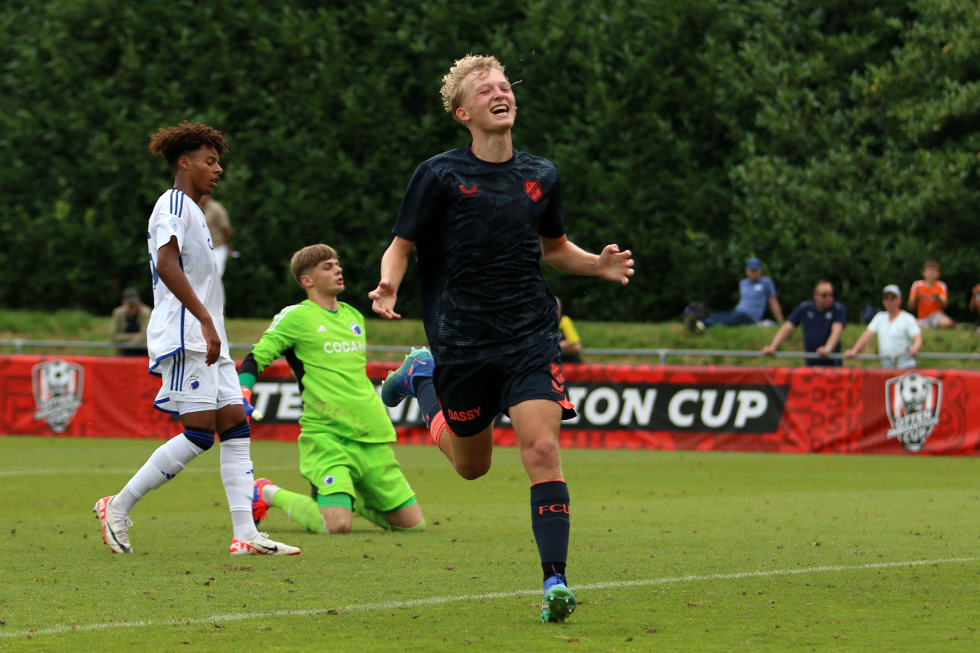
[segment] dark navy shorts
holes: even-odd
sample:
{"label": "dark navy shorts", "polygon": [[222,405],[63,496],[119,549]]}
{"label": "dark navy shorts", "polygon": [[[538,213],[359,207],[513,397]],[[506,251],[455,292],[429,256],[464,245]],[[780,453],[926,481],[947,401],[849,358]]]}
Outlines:
{"label": "dark navy shorts", "polygon": [[555,401],[563,407],[562,419],[575,418],[574,406],[568,400],[566,384],[560,360],[560,351],[557,340],[550,340],[521,351],[471,363],[444,365],[437,364],[434,371],[434,380],[440,404],[449,429],[459,437],[475,436],[493,422],[501,412],[507,413],[510,407],[527,400],[541,399]]}

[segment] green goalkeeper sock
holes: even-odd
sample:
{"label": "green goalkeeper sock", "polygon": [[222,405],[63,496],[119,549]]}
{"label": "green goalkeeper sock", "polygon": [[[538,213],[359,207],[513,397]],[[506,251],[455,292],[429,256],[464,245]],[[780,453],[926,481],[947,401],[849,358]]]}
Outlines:
{"label": "green goalkeeper sock", "polygon": [[307,495],[303,495],[280,488],[273,497],[273,506],[279,508],[287,513],[290,519],[312,533],[323,534],[326,530],[323,518],[316,500]]}
{"label": "green goalkeeper sock", "polygon": [[365,507],[363,501],[355,501],[354,504],[353,509],[356,514],[385,530],[390,530],[392,527],[385,518],[382,513]]}
{"label": "green goalkeeper sock", "polygon": [[421,523],[413,527],[407,528],[391,525],[389,526],[393,531],[410,532],[420,532],[424,531],[426,524],[424,518]]}

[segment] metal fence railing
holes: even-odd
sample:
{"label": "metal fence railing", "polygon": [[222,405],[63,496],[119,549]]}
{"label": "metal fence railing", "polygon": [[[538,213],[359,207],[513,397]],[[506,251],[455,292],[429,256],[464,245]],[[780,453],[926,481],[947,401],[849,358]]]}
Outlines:
{"label": "metal fence railing", "polygon": [[[666,365],[669,357],[735,357],[748,358],[769,356],[778,359],[818,358],[818,354],[799,352],[776,352],[770,355],[757,351],[697,349],[649,348],[618,349],[614,348],[582,349],[582,355],[625,356],[651,358],[657,360],[659,364]],[[141,349],[141,345],[115,343],[53,340],[11,339],[0,339],[0,348],[10,347],[18,354],[25,353],[25,349],[48,348],[112,349]],[[921,352],[916,356],[916,360],[935,360],[980,361],[980,353],[937,353]],[[365,348],[370,352],[386,352],[402,354],[410,350],[409,346],[375,346],[369,345]],[[882,360],[889,359],[894,365],[895,357],[872,354],[858,354],[854,359],[867,360]],[[230,344],[229,349],[235,351],[246,351],[251,349],[252,344]],[[828,356],[833,359],[843,359],[844,355],[835,353]]]}
{"label": "metal fence railing", "polygon": [[[818,354],[814,353],[794,352],[776,352],[768,355],[758,351],[698,349],[682,349],[657,348],[653,349],[583,349],[583,355],[591,354],[610,355],[639,355],[657,357],[661,365],[666,363],[667,356],[746,357],[744,358],[763,357],[800,359],[805,358],[820,358]],[[980,361],[980,353],[933,353],[921,352],[914,357],[918,360],[973,360]],[[874,354],[858,354],[853,359],[868,360],[889,360],[893,365],[897,357]],[[847,360],[842,353],[829,354],[827,358],[842,360]]]}
{"label": "metal fence railing", "polygon": [[[0,347],[11,347],[18,354],[25,353],[25,348],[70,348],[93,349],[144,349],[145,345],[125,343],[49,340],[15,339],[0,339]],[[367,351],[385,352],[408,352],[411,348],[407,346],[366,346]],[[229,343],[229,350],[250,350],[253,344],[239,344]]]}

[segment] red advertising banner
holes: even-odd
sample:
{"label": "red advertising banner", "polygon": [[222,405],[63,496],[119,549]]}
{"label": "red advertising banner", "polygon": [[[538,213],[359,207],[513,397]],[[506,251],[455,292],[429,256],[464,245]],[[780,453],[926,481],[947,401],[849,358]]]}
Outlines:
{"label": "red advertising banner", "polygon": [[[893,370],[813,367],[773,368],[701,366],[661,366],[567,365],[565,370],[570,398],[579,416],[562,424],[562,447],[736,451],[980,455],[980,406],[967,401],[980,390],[980,373],[966,370]],[[151,407],[161,381],[147,373],[145,358],[13,355],[0,357],[0,435],[37,434],[82,437],[168,438],[180,431],[177,420]],[[255,439],[296,440],[302,404],[297,385],[283,360],[265,370],[253,389],[253,402],[265,417],[251,426]],[[388,411],[401,443],[430,443],[417,403],[411,399]],[[515,445],[514,433],[505,417],[499,418],[494,440],[501,445]],[[368,375],[378,385],[395,363],[368,363]]]}

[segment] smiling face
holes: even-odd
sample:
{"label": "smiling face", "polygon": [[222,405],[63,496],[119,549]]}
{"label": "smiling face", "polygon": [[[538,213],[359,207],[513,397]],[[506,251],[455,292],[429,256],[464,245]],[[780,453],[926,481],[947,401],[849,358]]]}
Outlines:
{"label": "smiling face", "polygon": [[220,157],[214,147],[206,145],[194,151],[181,156],[178,162],[178,178],[183,177],[182,182],[189,187],[186,191],[191,197],[199,198],[205,195],[210,195],[213,191],[223,170],[219,164]]}
{"label": "smiling face", "polygon": [[491,69],[473,72],[466,79],[466,86],[461,106],[456,109],[455,117],[471,129],[489,133],[504,132],[513,127],[516,116],[516,103],[510,83],[505,75],[500,71]]}

